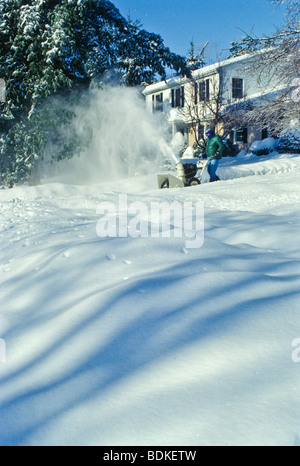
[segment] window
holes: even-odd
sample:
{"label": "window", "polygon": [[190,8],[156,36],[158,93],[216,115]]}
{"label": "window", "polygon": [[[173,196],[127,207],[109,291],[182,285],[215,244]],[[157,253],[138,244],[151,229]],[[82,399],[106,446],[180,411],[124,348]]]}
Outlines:
{"label": "window", "polygon": [[180,88],[174,89],[171,90],[171,95],[172,103],[171,101],[172,108],[179,107],[184,107],[184,88],[182,85]]}
{"label": "window", "polygon": [[152,95],[152,111],[153,113],[157,111],[163,111],[163,93],[158,93],[160,94]]}
{"label": "window", "polygon": [[199,99],[201,102],[205,101],[209,101],[210,95],[209,83],[209,79],[206,80],[199,83]]}
{"label": "window", "polygon": [[237,99],[243,98],[243,79],[235,78],[233,78],[232,81],[232,98]]}
{"label": "window", "polygon": [[156,111],[163,111],[163,93],[159,93],[161,94],[156,95]]}
{"label": "window", "polygon": [[239,143],[247,144],[248,140],[248,129],[246,128],[242,128],[236,131],[236,142]]}

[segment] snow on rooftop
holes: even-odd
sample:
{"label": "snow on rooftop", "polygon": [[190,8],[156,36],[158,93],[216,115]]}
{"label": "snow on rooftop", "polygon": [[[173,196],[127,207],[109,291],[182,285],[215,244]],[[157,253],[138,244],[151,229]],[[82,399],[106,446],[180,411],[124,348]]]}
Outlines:
{"label": "snow on rooftop", "polygon": [[[222,67],[229,66],[236,63],[241,62],[248,60],[254,56],[253,54],[244,54],[244,55],[227,59],[204,67],[200,69],[196,70],[192,72],[193,77],[196,78],[209,75],[214,73],[218,68]],[[189,78],[186,77],[176,76],[163,81],[148,85],[144,90],[143,93],[145,95],[175,86],[181,85],[189,81]]]}

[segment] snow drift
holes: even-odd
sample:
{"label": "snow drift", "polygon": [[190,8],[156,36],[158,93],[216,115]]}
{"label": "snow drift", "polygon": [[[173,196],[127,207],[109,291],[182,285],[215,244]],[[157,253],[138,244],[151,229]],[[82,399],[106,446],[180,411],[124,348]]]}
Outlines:
{"label": "snow drift", "polygon": [[[6,342],[6,363],[0,363],[0,445],[299,445],[299,368],[293,344],[300,336],[299,303],[300,292],[299,239],[300,157],[295,155],[272,157],[241,157],[221,161],[219,172],[222,181],[197,187],[157,191],[155,174],[118,181],[112,190],[109,184],[80,186],[52,183],[36,187],[22,187],[1,191],[0,337]],[[187,250],[184,246],[185,238],[99,238],[96,233],[97,205],[103,201],[115,202],[120,192],[147,205],[154,200],[169,202],[175,199],[179,202],[204,200],[205,204],[205,239],[202,248]]]}

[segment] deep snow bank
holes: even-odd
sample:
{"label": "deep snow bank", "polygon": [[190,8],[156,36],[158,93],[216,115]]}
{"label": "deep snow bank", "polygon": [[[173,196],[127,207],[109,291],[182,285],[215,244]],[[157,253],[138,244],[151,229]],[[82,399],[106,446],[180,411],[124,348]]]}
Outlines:
{"label": "deep snow bank", "polygon": [[[135,179],[121,182],[113,191],[106,186],[72,186],[57,184],[1,191],[0,337],[5,339],[7,347],[7,362],[0,365],[0,445],[299,445],[299,365],[292,360],[292,341],[300,336],[299,305],[300,274],[299,259],[299,162],[295,156],[264,162],[225,160],[219,172],[236,179],[184,189],[157,191],[155,176]],[[154,200],[169,202],[175,199],[180,202],[204,200],[205,205],[205,240],[202,248],[187,251],[184,238],[98,238],[96,234],[96,207],[102,200],[116,202],[121,192],[128,192],[128,201],[139,200],[147,205]],[[246,173],[269,173],[263,176],[234,177]],[[273,173],[278,162],[279,171]]]}

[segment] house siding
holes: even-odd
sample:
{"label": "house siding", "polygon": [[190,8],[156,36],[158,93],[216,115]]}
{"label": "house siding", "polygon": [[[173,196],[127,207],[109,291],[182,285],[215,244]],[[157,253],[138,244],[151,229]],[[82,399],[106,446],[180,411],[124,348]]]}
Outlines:
{"label": "house siding", "polygon": [[[146,105],[149,111],[155,111],[152,101],[152,96],[162,95],[162,109],[168,116],[174,135],[178,130],[185,133],[188,144],[192,146],[195,142],[195,136],[191,126],[191,117],[183,111],[183,100],[186,109],[190,105],[202,106],[202,117],[201,121],[205,127],[210,126],[212,119],[212,113],[208,107],[207,103],[213,104],[216,99],[216,95],[219,91],[221,96],[220,102],[223,112],[228,107],[243,102],[252,100],[271,93],[276,89],[276,83],[269,79],[270,73],[264,77],[260,75],[259,80],[253,73],[253,61],[256,56],[244,56],[231,59],[193,71],[193,81],[186,78],[175,78],[148,86],[143,91],[146,101]],[[234,141],[238,149],[244,148],[248,149],[254,140],[261,140],[262,128],[249,126],[244,130],[247,135],[247,142]],[[223,135],[224,129],[221,124],[217,124],[215,129],[218,134]]]}

